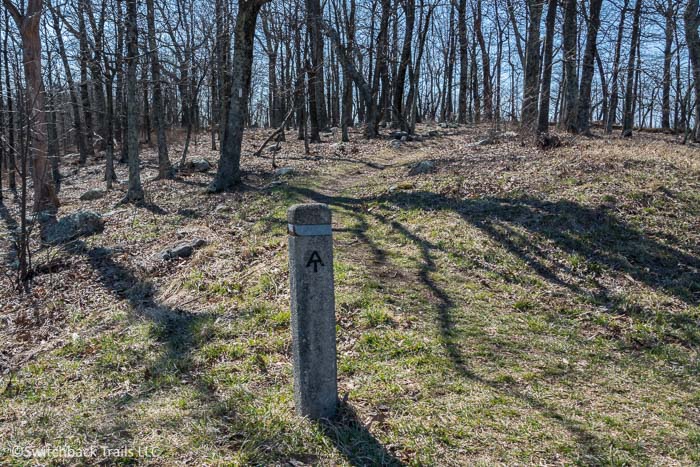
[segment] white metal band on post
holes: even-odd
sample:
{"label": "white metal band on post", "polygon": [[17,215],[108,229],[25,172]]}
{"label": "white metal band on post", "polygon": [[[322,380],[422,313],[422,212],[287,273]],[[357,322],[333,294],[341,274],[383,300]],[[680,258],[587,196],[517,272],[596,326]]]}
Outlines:
{"label": "white metal band on post", "polygon": [[301,225],[292,224],[288,224],[288,233],[293,236],[328,236],[332,235],[332,229],[330,224]]}

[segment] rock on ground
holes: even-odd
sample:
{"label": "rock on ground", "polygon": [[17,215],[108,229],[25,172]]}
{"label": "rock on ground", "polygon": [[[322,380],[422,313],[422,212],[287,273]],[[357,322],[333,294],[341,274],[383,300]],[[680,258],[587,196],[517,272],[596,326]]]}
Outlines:
{"label": "rock on ground", "polygon": [[200,238],[191,241],[178,243],[161,251],[158,256],[163,260],[166,261],[178,258],[185,258],[191,256],[195,250],[205,245],[206,241]]}
{"label": "rock on ground", "polygon": [[400,140],[404,137],[408,137],[410,135],[406,132],[402,131],[395,131],[390,134],[390,135],[392,139],[395,139]]}
{"label": "rock on ground", "polygon": [[212,166],[206,159],[196,159],[189,162],[188,165],[189,169],[196,172],[206,172],[210,170]]}
{"label": "rock on ground", "polygon": [[412,176],[420,174],[425,174],[434,172],[436,168],[434,161],[421,161],[412,167],[409,171],[408,176]]}
{"label": "rock on ground", "polygon": [[84,193],[80,196],[80,200],[85,201],[95,200],[100,199],[104,196],[104,191],[97,189],[91,189]]}
{"label": "rock on ground", "polygon": [[280,168],[275,171],[274,175],[279,177],[280,176],[288,175],[293,173],[294,169],[290,167],[282,167],[284,168]]}
{"label": "rock on ground", "polygon": [[104,231],[104,222],[101,215],[92,211],[80,211],[69,215],[56,222],[47,226],[43,229],[42,236],[45,242],[51,244],[61,244],[75,239],[79,237],[92,235]]}

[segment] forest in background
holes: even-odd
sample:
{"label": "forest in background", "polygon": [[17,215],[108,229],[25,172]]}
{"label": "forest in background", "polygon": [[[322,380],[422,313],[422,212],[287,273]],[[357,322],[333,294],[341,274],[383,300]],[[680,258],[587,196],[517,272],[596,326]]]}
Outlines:
{"label": "forest in background", "polygon": [[[240,184],[241,141],[246,127],[272,127],[277,150],[285,136],[303,139],[307,146],[320,141],[319,132],[338,127],[347,142],[349,127],[361,126],[367,138],[377,137],[386,128],[394,135],[412,136],[419,121],[452,124],[489,123],[496,129],[505,124],[518,128],[523,139],[544,148],[558,144],[558,138],[550,134],[551,123],[571,134],[590,135],[592,127],[630,137],[635,129],[658,129],[679,135],[683,142],[700,140],[700,50],[698,1],[662,0],[527,0],[471,0],[277,1],[111,0],[66,2],[35,0],[17,3],[3,0],[0,37],[0,182],[21,201],[21,245],[26,245],[26,212],[46,213],[39,220],[50,222],[60,204],[61,160],[76,153],[80,166],[93,156],[103,158],[105,187],[109,190],[115,178],[115,164],[129,164],[128,190],[124,201],[142,203],[145,198],[140,172],[139,146],[158,145],[158,179],[172,178],[185,165],[191,141],[207,139],[212,149],[221,151],[216,177],[209,186],[209,192],[228,190]],[[175,155],[167,140],[183,136],[184,148]],[[27,247],[20,246],[20,263],[24,265]]]}

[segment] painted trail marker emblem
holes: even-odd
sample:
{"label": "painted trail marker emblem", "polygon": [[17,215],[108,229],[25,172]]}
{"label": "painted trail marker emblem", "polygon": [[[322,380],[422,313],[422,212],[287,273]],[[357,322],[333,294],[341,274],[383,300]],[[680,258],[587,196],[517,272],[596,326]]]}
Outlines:
{"label": "painted trail marker emblem", "polygon": [[317,251],[313,251],[306,265],[307,269],[309,267],[313,264],[315,274],[316,273],[318,272],[318,266],[320,263],[320,266],[324,266],[324,264]]}

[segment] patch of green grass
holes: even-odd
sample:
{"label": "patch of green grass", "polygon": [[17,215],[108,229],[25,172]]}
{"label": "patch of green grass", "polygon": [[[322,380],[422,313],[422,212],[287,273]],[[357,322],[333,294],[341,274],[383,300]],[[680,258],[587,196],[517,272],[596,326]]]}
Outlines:
{"label": "patch of green grass", "polygon": [[522,312],[526,312],[534,309],[535,307],[535,303],[529,299],[525,298],[522,298],[515,302],[513,306],[516,310]]}
{"label": "patch of green grass", "polygon": [[390,313],[384,308],[374,306],[363,311],[362,316],[365,326],[369,328],[374,328],[382,326],[389,326],[393,324],[393,320]]}
{"label": "patch of green grass", "polygon": [[245,348],[242,344],[225,342],[212,342],[214,343],[209,343],[203,346],[199,352],[207,362],[212,362],[226,360],[234,360],[242,358],[245,354]]}
{"label": "patch of green grass", "polygon": [[226,296],[232,296],[241,295],[243,288],[242,284],[235,282],[227,280],[222,280],[207,286],[207,290],[212,293],[217,295]]}

